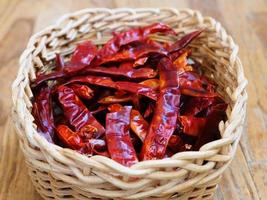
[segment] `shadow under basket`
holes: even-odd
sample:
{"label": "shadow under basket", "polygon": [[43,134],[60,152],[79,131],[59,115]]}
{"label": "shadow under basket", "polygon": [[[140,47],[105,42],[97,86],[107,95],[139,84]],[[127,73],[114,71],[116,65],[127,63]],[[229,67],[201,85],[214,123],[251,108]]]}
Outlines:
{"label": "shadow under basket", "polygon": [[[12,113],[21,148],[24,153],[30,176],[36,189],[44,199],[171,199],[213,199],[216,188],[222,174],[229,165],[235,154],[245,121],[247,94],[245,90],[247,81],[244,75],[242,65],[237,55],[238,47],[220,24],[210,17],[204,17],[197,11],[190,10],[162,9],[103,9],[87,9],[63,16],[56,24],[45,29],[31,37],[27,46],[20,59],[20,67],[17,77],[12,86],[13,108]],[[131,27],[148,25],[155,22],[162,22],[171,26],[178,34],[177,39],[185,34],[201,28],[205,29],[201,36],[189,45],[193,50],[192,58],[208,63],[204,70],[207,75],[218,83],[218,91],[229,104],[227,111],[227,121],[219,124],[221,139],[206,144],[197,151],[180,152],[167,159],[140,162],[129,168],[125,167],[106,157],[100,156],[87,157],[76,152],[47,142],[37,131],[31,111],[32,105],[30,100],[33,96],[30,86],[30,81],[36,79],[36,72],[49,70],[48,66],[54,58],[57,51],[66,56],[71,53],[78,42],[85,40],[91,40],[98,45],[104,44],[110,37],[113,31],[120,31]]]}

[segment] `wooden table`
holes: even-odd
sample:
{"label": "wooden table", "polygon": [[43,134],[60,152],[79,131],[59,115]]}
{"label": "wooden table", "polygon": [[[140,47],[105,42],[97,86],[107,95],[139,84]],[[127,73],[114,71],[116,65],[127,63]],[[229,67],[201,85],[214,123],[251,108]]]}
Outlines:
{"label": "wooden table", "polygon": [[266,26],[267,22],[267,1],[259,0],[245,0],[241,1],[219,0],[181,0],[108,0],[98,0],[93,1],[83,0],[58,0],[54,1],[50,0],[0,0],[0,108],[0,200],[32,200],[41,199],[33,187],[28,176],[22,153],[19,148],[17,139],[12,127],[10,117],[11,97],[11,93],[10,89],[12,80],[15,78],[18,67],[18,59],[22,51],[25,47],[30,36],[35,32],[54,22],[59,17],[65,13],[88,7],[106,7],[110,8],[121,7],[167,7],[182,8],[187,7],[199,10],[206,15],[209,15],[219,20],[240,46],[240,56],[244,66],[246,75],[249,81],[248,90],[249,96],[247,114],[247,122],[241,142],[231,166],[225,173],[216,195],[217,199],[233,200],[238,199],[267,199],[267,65],[267,30]]}

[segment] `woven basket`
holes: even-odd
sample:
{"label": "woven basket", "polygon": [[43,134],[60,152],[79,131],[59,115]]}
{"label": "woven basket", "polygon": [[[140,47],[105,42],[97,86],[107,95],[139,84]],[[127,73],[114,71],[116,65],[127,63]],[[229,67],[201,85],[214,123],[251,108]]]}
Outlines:
{"label": "woven basket", "polygon": [[[238,47],[220,24],[210,17],[204,17],[197,11],[190,10],[162,9],[85,9],[62,17],[57,23],[32,36],[26,49],[21,56],[18,75],[12,86],[13,98],[13,118],[20,144],[25,156],[31,179],[37,190],[44,199],[143,199],[147,198],[152,199],[212,199],[221,176],[224,171],[229,165],[235,153],[241,134],[245,117],[247,95],[245,89],[247,82],[244,76],[242,65],[237,55]],[[125,167],[106,157],[100,156],[87,157],[76,152],[47,142],[43,137],[38,134],[31,113],[32,105],[30,101],[33,95],[29,86],[30,80],[34,80],[36,71],[44,71],[49,70],[49,64],[55,56],[55,51],[67,56],[72,52],[78,41],[85,40],[91,40],[98,45],[105,43],[110,37],[112,31],[120,31],[130,27],[147,25],[154,22],[163,22],[174,28],[179,38],[185,34],[200,28],[206,28],[202,35],[190,45],[193,50],[193,57],[206,63],[205,73],[212,78],[219,84],[218,91],[229,104],[227,112],[228,119],[225,123],[221,122],[219,126],[222,139],[211,142],[201,147],[200,151],[180,152],[168,159],[139,162],[130,168]]]}

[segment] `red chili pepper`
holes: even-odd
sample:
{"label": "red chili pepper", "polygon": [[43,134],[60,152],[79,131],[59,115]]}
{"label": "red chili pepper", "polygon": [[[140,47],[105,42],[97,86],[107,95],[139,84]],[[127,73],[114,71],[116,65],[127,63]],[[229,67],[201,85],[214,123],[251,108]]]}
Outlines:
{"label": "red chili pepper", "polygon": [[84,68],[90,64],[95,57],[97,53],[97,47],[89,41],[87,41],[77,45],[77,46],[74,52],[71,57],[70,61],[64,68],[64,72],[68,73],[66,74],[71,74],[76,73]]}
{"label": "red chili pepper", "polygon": [[107,77],[103,77],[93,76],[88,75],[86,76],[77,76],[71,79],[67,82],[65,84],[75,83],[79,82],[77,83],[89,84],[101,86],[111,88],[116,88],[116,84],[111,78]]}
{"label": "red chili pepper", "polygon": [[34,104],[33,102],[32,115],[34,116],[35,122],[38,128],[38,129],[42,134],[49,142],[53,143],[54,139],[54,120],[52,108],[51,89],[47,87],[42,87],[35,97]]}
{"label": "red chili pepper", "polygon": [[138,110],[136,110],[132,109],[131,113],[131,117],[130,126],[133,132],[139,137],[141,141],[145,141],[144,140],[146,136],[148,131],[149,125],[142,116]]}
{"label": "red chili pepper", "polygon": [[159,80],[157,79],[149,79],[144,81],[143,81],[139,83],[139,84],[147,86],[153,89],[154,90],[158,90],[159,88]]}
{"label": "red chili pepper", "polygon": [[108,106],[108,110],[111,112],[117,112],[123,109],[123,106],[119,104],[112,104]]}
{"label": "red chili pepper", "polygon": [[[69,120],[69,122],[75,129],[75,131],[80,131],[83,127],[87,126],[94,127],[97,129],[94,133],[95,138],[99,138],[105,131],[104,127],[96,120],[85,106],[79,99],[71,88],[61,85],[63,86],[58,87],[58,98],[63,108],[65,117]],[[92,138],[94,136],[88,136],[88,138]]]}
{"label": "red chili pepper", "polygon": [[181,94],[198,97],[214,97],[218,96],[217,93],[214,92],[215,88],[215,86],[210,83],[207,79],[202,76],[201,76],[194,72],[184,72],[181,74],[179,74],[178,79],[180,87],[181,93]]}
{"label": "red chili pepper", "polygon": [[145,110],[144,115],[145,118],[148,118],[153,112],[155,107],[154,104],[151,103],[150,102]]}
{"label": "red chili pepper", "polygon": [[31,87],[36,87],[42,83],[46,81],[55,79],[64,77],[67,75],[62,71],[54,71],[56,72],[52,72],[48,74],[42,74],[38,75],[34,81],[31,85]]}
{"label": "red chili pepper", "polygon": [[226,118],[225,110],[227,109],[227,104],[225,103],[219,103],[219,104],[209,107],[206,114],[207,118],[206,119],[206,124],[204,129],[201,134],[200,134],[196,143],[194,146],[194,150],[197,150],[203,145],[214,140],[216,140],[220,138],[220,133],[218,128],[219,122],[225,120]]}
{"label": "red chili pepper", "polygon": [[70,87],[78,97],[89,100],[92,99],[93,95],[93,90],[92,90],[86,85],[75,84],[71,84]]}
{"label": "red chili pepper", "polygon": [[[182,107],[181,112],[181,114],[186,116],[190,116],[206,117],[206,113],[206,109],[210,106],[214,104],[215,105],[219,103],[223,103],[224,102],[220,97],[210,98],[199,97],[196,97],[189,99],[186,104]],[[200,116],[199,116],[204,110],[205,112]]]}
{"label": "red chili pepper", "polygon": [[[142,160],[161,159],[164,157],[166,150],[168,142],[176,127],[180,101],[180,92],[178,86],[176,67],[169,58],[162,58],[158,64],[160,79],[160,93],[156,103],[155,111],[150,125],[149,130],[144,142],[142,150],[141,155]],[[169,79],[168,77],[172,77],[174,79]]]}
{"label": "red chili pepper", "polygon": [[175,153],[179,152],[192,150],[193,146],[194,145],[185,142],[180,136],[176,135],[172,135],[169,140],[168,145],[169,148]]}
{"label": "red chili pepper", "polygon": [[206,118],[197,118],[193,116],[179,116],[179,122],[181,123],[182,129],[184,134],[195,137],[199,136],[202,132],[205,127],[206,122]]}
{"label": "red chili pepper", "polygon": [[108,77],[87,76],[86,76],[81,76],[73,78],[71,80],[64,84],[68,84],[78,82],[85,84],[90,84],[107,87],[125,91],[129,92],[146,96],[151,99],[156,100],[157,98],[157,93],[151,88],[137,83],[124,81],[119,81],[115,82],[111,79]]}
{"label": "red chili pepper", "polygon": [[176,52],[184,48],[193,40],[201,34],[204,30],[203,29],[201,30],[195,31],[185,35],[186,36],[184,36],[179,40],[170,46],[168,50],[170,54],[171,53]]}
{"label": "red chili pepper", "polygon": [[149,36],[147,35],[158,32],[169,34],[176,35],[175,31],[168,26],[164,24],[160,23],[156,23],[151,25],[139,28],[134,28],[120,33],[116,33],[113,38],[108,41],[98,53],[98,57],[104,57],[115,54],[115,53],[119,51],[121,47],[132,42],[137,41],[143,40]]}
{"label": "red chili pepper", "polygon": [[116,54],[112,54],[108,56],[104,57],[103,57],[97,61],[96,62],[95,64],[101,65],[102,64],[113,62],[136,61],[135,60],[137,59],[149,56],[150,55],[166,55],[169,53],[164,49],[160,48],[156,46],[151,45],[144,43],[142,43],[137,46],[128,48],[118,52]]}
{"label": "red chili pepper", "polygon": [[65,63],[64,65],[64,57],[63,59],[62,55],[58,54],[56,54],[55,61],[55,68],[56,66],[55,70],[58,71],[62,71],[64,67]]}
{"label": "red chili pepper", "polygon": [[102,75],[113,76],[117,77],[115,76],[130,78],[152,78],[156,76],[157,74],[158,73],[151,68],[147,67],[145,67],[137,69],[132,68],[132,65],[131,68],[119,67],[102,67],[98,66],[100,67],[88,67],[84,69],[84,72],[90,74]]}
{"label": "red chili pepper", "polygon": [[79,150],[85,147],[85,145],[82,140],[80,136],[76,133],[71,130],[68,126],[64,125],[60,125],[56,128],[58,136],[65,145],[70,148],[75,150]]}
{"label": "red chili pepper", "polygon": [[154,90],[150,87],[140,84],[132,82],[121,81],[117,81],[116,83],[117,89],[122,90],[133,93],[139,95],[143,95],[154,100],[157,100],[157,94],[155,90]]}
{"label": "red chili pepper", "polygon": [[107,140],[109,154],[110,154],[112,159],[123,165],[128,166],[130,166],[138,162],[137,156],[130,138],[129,131],[130,120],[131,106],[125,106],[123,109],[117,112],[108,113],[106,116],[106,142]]}

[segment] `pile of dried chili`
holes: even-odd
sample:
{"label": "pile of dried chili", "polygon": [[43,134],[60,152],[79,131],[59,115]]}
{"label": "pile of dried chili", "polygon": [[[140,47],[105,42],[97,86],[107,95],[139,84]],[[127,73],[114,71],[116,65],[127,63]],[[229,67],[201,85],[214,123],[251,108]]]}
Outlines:
{"label": "pile of dried chili", "polygon": [[34,94],[32,114],[39,131],[48,141],[77,151],[88,156],[95,155],[101,155],[109,157],[126,166],[130,166],[139,161],[165,158],[182,151],[197,150],[206,143],[220,138],[218,127],[219,122],[226,119],[225,113],[227,105],[216,91],[216,83],[202,74],[202,65],[191,57],[192,49],[188,48],[188,44],[199,36],[203,30],[193,32],[186,35],[174,43],[153,40],[150,34],[170,35],[175,38],[176,32],[166,24],[156,23],[145,27],[133,28],[123,32],[113,34],[112,38],[100,49],[89,41],[79,44],[68,60],[60,55],[56,55],[52,72],[39,74],[31,86]]}

